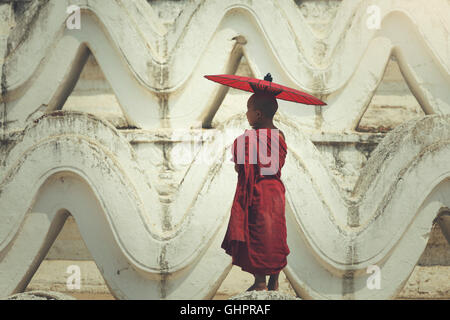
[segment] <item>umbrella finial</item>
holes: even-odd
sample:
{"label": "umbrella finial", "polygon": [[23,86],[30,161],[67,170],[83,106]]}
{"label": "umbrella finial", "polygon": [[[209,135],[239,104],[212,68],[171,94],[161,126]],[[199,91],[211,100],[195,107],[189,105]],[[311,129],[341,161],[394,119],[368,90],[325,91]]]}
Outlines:
{"label": "umbrella finial", "polygon": [[264,78],[265,82],[266,81],[272,82],[273,79],[270,73],[267,73],[265,77]]}

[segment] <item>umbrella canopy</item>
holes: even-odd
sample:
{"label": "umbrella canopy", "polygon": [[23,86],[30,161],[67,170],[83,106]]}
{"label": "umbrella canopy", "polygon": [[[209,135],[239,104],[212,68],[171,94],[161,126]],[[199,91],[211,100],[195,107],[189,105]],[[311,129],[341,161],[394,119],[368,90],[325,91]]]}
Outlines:
{"label": "umbrella canopy", "polygon": [[234,75],[229,75],[225,74],[219,75],[209,75],[203,76],[207,79],[227,86],[246,91],[255,93],[258,92],[262,92],[274,95],[278,99],[280,99],[310,105],[326,105],[326,103],[307,93],[284,86],[279,84],[273,83],[269,72],[264,78],[264,80],[253,78]]}

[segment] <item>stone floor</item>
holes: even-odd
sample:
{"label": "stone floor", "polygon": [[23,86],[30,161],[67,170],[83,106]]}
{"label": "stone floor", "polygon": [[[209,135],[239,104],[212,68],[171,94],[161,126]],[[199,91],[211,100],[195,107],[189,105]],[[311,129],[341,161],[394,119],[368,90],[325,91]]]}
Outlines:
{"label": "stone floor", "polygon": [[[26,291],[39,290],[49,290],[59,292],[70,295],[78,299],[101,300],[115,299],[110,293],[94,261],[62,260],[44,260],[27,287]],[[416,266],[409,280],[396,299],[450,299],[450,266]],[[213,299],[216,300],[225,300],[233,296],[243,292],[253,283],[253,277],[249,274],[242,271],[239,267],[233,266],[229,274],[220,287]],[[69,273],[66,272],[69,265],[79,265],[81,273],[81,286],[80,290],[68,290],[66,283]],[[285,275],[281,272],[280,277],[280,292],[292,296],[296,295]]]}

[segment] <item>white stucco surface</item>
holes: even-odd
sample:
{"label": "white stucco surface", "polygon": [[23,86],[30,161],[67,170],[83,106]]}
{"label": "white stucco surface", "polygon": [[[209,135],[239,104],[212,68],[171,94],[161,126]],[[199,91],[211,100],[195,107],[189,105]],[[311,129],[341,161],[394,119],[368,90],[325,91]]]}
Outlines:
{"label": "white stucco surface", "polygon": [[[305,106],[280,100],[275,123],[287,136],[288,154],[281,176],[286,188],[286,212],[290,253],[284,273],[296,294],[303,299],[392,299],[398,297],[426,249],[434,223],[439,225],[445,238],[450,240],[450,92],[450,66],[449,3],[443,0],[423,1],[347,1],[317,4],[282,1],[218,0],[177,2],[80,0],[81,30],[66,28],[68,1],[51,0],[19,5],[15,12],[9,3],[0,5],[0,15],[6,19],[0,24],[1,86],[0,219],[0,297],[24,291],[58,235],[67,218],[71,215],[92,258],[112,295],[118,299],[212,299],[231,269],[231,259],[220,247],[226,228],[237,179],[230,157],[230,144],[248,125],[245,115],[246,95],[205,80],[205,74],[240,73],[262,78],[269,71],[276,82],[315,94],[329,104],[324,107]],[[380,28],[367,28],[367,7],[375,3],[380,10]],[[382,290],[370,289],[367,283],[371,266],[379,267]]]}

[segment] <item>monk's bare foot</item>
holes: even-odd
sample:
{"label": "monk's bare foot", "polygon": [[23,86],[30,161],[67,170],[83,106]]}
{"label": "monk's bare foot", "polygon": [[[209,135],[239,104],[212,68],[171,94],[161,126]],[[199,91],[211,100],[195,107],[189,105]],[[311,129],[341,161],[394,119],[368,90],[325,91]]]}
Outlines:
{"label": "monk's bare foot", "polygon": [[260,274],[253,274],[255,279],[254,282],[254,283],[251,287],[247,289],[247,291],[251,291],[255,290],[257,291],[268,290],[267,286],[266,285],[266,277],[264,274],[258,275]]}
{"label": "monk's bare foot", "polygon": [[263,283],[254,283],[252,286],[247,289],[247,291],[254,291],[252,290],[259,291],[265,291],[263,290],[267,291],[268,290],[267,286]]}

